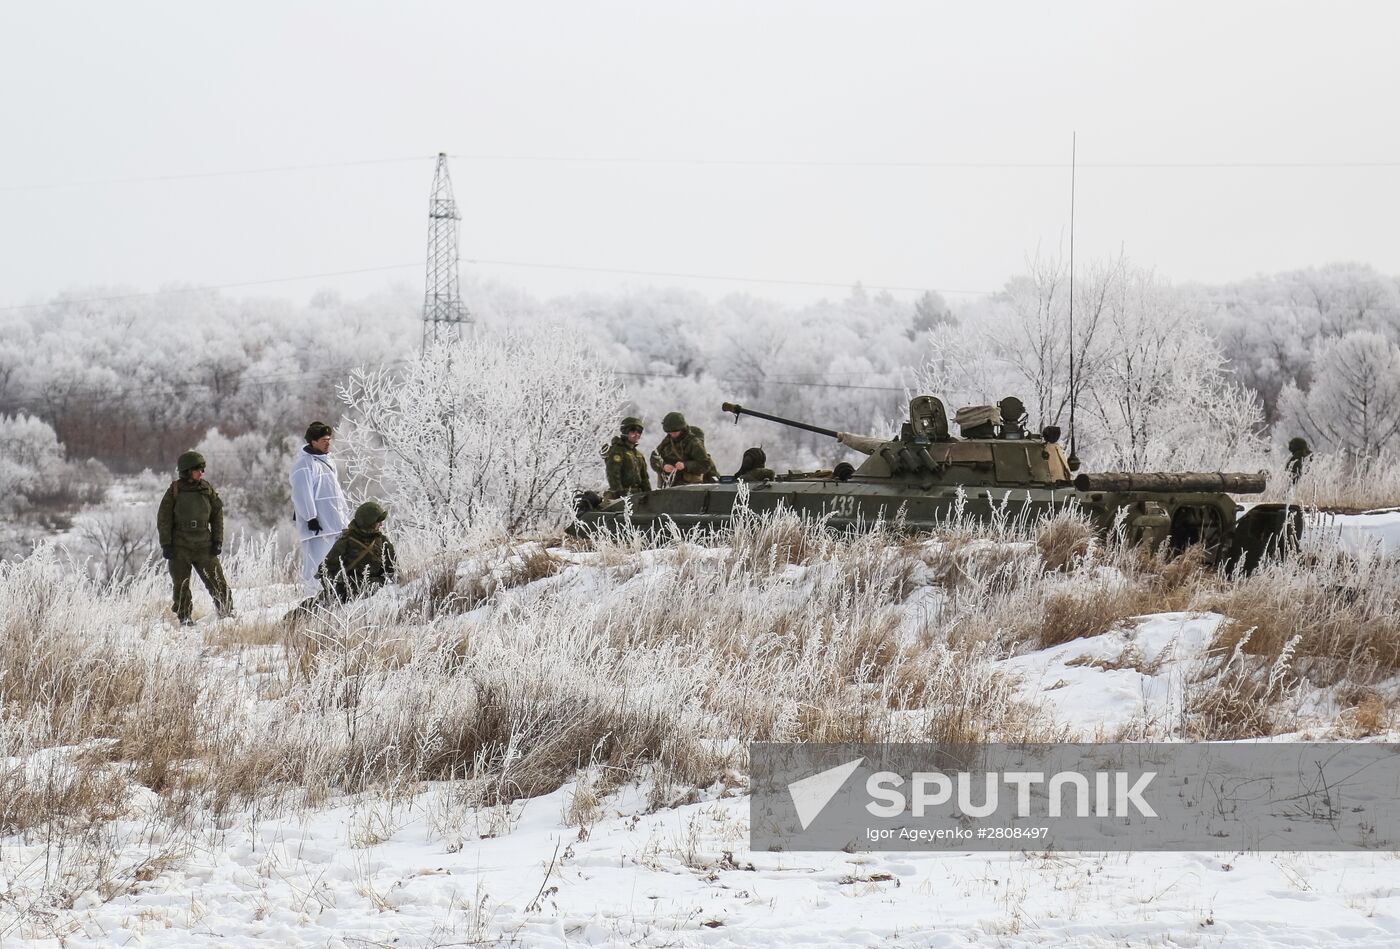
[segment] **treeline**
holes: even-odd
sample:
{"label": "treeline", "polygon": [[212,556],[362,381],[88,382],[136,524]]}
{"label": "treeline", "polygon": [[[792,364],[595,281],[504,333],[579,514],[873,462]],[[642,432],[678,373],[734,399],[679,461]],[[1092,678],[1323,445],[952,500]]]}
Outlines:
{"label": "treeline", "polygon": [[[578,327],[629,393],[618,414],[640,414],[648,426],[647,443],[658,437],[660,415],[678,409],[703,430],[722,471],[736,466],[744,446],[761,443],[778,469],[831,462],[841,454],[823,437],[749,419],[736,426],[718,408],[726,399],[840,430],[887,432],[903,413],[906,389],[931,382],[952,341],[981,360],[991,353],[1002,369],[982,373],[980,399],[1015,393],[1033,407],[1032,425],[1063,422],[1062,362],[1068,352],[1062,264],[1035,263],[997,296],[953,307],[932,292],[913,302],[856,287],[840,298],[796,308],[742,293],[715,300],[684,290],[660,289],[537,300],[505,286],[468,282],[464,291],[477,324],[496,327],[554,323]],[[250,452],[261,442],[276,452],[314,416],[334,422],[341,408],[335,389],[355,366],[391,366],[417,353],[421,336],[418,293],[406,288],[356,300],[321,293],[307,305],[202,292],[133,296],[98,288],[57,298],[44,306],[0,312],[0,416],[30,415],[52,426],[69,459],[95,458],[117,473],[167,469],[171,458],[216,431]],[[1215,286],[1171,287],[1137,267],[1113,278],[1114,261],[1081,272],[1077,294],[1107,287],[1117,293],[1115,333],[1129,341],[1142,321],[1158,327],[1164,314],[1179,322],[1191,360],[1209,362],[1209,379],[1243,387],[1258,402],[1257,435],[1304,433],[1325,450],[1370,453],[1400,411],[1400,282],[1359,264],[1332,265]],[[1039,382],[1000,370],[1030,356],[1048,366]],[[1094,306],[1109,314],[1105,296],[1077,301],[1080,334]],[[1249,421],[1233,400],[1215,411]],[[1361,365],[1356,378],[1341,379],[1340,370]],[[950,404],[964,396],[949,381]],[[1122,369],[1101,360],[1102,372]]]}
{"label": "treeline", "polygon": [[99,291],[58,298],[49,305],[0,313],[0,415],[31,415],[51,425],[70,457],[97,459],[117,473],[169,468],[170,460],[216,428],[230,436],[254,432],[276,442],[314,416],[339,411],[334,386],[353,366],[399,359],[408,351],[407,334],[415,328],[413,303],[409,295],[385,295],[349,303],[325,294],[302,308],[277,300],[240,300],[212,292],[177,293],[121,299],[119,294]]}

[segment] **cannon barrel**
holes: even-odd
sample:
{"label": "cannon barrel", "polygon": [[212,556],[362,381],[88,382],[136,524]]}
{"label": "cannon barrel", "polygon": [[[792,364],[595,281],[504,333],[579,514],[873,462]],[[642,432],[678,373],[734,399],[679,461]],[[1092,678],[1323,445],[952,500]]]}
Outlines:
{"label": "cannon barrel", "polygon": [[724,402],[722,406],[722,411],[732,413],[737,417],[741,415],[749,415],[833,438],[837,438],[840,433],[836,431],[758,411],[747,409],[736,403]]}
{"label": "cannon barrel", "polygon": [[872,436],[841,432],[809,424],[746,408],[736,403],[724,402],[721,411],[732,413],[737,417],[741,415],[749,415],[832,438],[849,448],[867,455],[874,453],[880,446],[886,443],[888,439]]}
{"label": "cannon barrel", "polygon": [[1266,488],[1267,476],[1265,472],[1250,473],[1232,472],[1107,472],[1095,474],[1079,474],[1074,481],[1075,488],[1081,491],[1121,492],[1141,491],[1162,493],[1183,492],[1221,492],[1241,494],[1261,494]]}

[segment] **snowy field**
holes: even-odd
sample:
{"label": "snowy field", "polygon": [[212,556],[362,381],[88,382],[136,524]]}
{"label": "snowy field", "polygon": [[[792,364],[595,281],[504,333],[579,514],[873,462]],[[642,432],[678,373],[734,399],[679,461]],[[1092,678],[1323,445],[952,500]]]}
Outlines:
{"label": "snowy field", "polygon": [[[4,945],[292,946],[619,945],[1073,945],[1388,946],[1400,942],[1400,888],[1395,854],[757,853],[749,851],[743,739],[942,738],[955,718],[962,734],[985,738],[1397,740],[1390,719],[1395,674],[1371,668],[1358,700],[1360,666],[1303,668],[1306,639],[1221,663],[1221,643],[1280,577],[1238,581],[1201,577],[1089,544],[1067,565],[1054,532],[1000,539],[969,529],[919,542],[878,539],[842,548],[780,517],[750,522],[727,544],[649,548],[626,540],[602,547],[518,545],[462,562],[451,581],[457,609],[430,570],[373,603],[288,634],[281,621],[295,594],[273,554],[253,549],[232,561],[241,617],[199,622],[194,639],[169,626],[161,576],[138,582],[113,601],[85,605],[60,590],[57,563],[7,567],[0,584],[30,600],[3,608],[10,631],[29,619],[38,639],[84,669],[137,656],[156,679],[135,702],[157,732],[164,687],[224,724],[190,743],[191,761],[160,761],[111,720],[79,742],[58,740],[80,711],[29,715],[30,732],[6,732],[5,789],[43,786],[54,808],[84,772],[116,781],[105,811],[82,820],[31,820],[11,801],[0,846],[0,929]],[[474,745],[473,774],[453,781],[432,776],[430,744],[379,769],[354,754],[492,711],[498,701],[511,709],[507,749]],[[1383,597],[1393,593],[1399,514],[1337,517],[1348,571]],[[546,743],[529,713],[597,715],[596,700],[619,713],[549,781],[536,756]],[[650,753],[620,757],[605,732],[630,727],[662,729]],[[283,782],[278,794],[238,794],[239,768]],[[1311,567],[1278,565],[1306,602],[1305,568],[1333,577],[1315,550]],[[1259,700],[1244,719],[1221,719],[1219,695]],[[1239,686],[1255,673],[1288,686],[1263,696]],[[651,621],[685,627],[664,641],[641,634]],[[1384,619],[1349,593],[1358,623]],[[270,769],[258,750],[305,759]],[[630,631],[605,658],[596,637]],[[849,702],[882,723],[851,724]],[[1139,613],[1146,596],[1179,608]],[[664,719],[640,727],[618,709]],[[819,638],[803,638],[795,622],[820,626]],[[891,685],[922,677],[917,695]],[[768,633],[796,644],[780,653]],[[62,629],[36,615],[67,616]],[[539,793],[512,794],[518,780]],[[298,636],[319,642],[310,656]]]}

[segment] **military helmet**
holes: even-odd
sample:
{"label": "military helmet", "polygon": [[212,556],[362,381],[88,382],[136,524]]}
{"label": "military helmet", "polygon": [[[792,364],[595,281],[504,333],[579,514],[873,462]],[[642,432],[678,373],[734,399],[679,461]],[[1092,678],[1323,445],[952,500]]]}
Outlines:
{"label": "military helmet", "polygon": [[386,509],[376,501],[371,499],[359,505],[353,516],[353,524],[363,530],[372,530],[378,524],[387,518],[388,513]]}
{"label": "military helmet", "polygon": [[664,416],[662,422],[662,429],[667,432],[683,431],[688,427],[683,414],[677,411],[673,411]]}
{"label": "military helmet", "polygon": [[625,434],[633,429],[640,431],[644,431],[644,427],[641,419],[634,416],[629,416],[622,419],[621,426],[621,432]]}
{"label": "military helmet", "polygon": [[333,436],[334,432],[333,427],[322,421],[317,420],[310,423],[305,434],[305,439],[308,444],[317,441],[326,436]]}
{"label": "military helmet", "polygon": [[741,462],[741,471],[748,471],[766,466],[766,454],[761,447],[751,447],[744,451]]}
{"label": "military helmet", "polygon": [[1303,455],[1311,453],[1308,443],[1304,438],[1295,436],[1288,441],[1288,449],[1292,455]]}
{"label": "military helmet", "polygon": [[182,476],[187,472],[194,469],[203,469],[207,466],[204,456],[198,452],[191,450],[180,455],[177,461],[177,471]]}

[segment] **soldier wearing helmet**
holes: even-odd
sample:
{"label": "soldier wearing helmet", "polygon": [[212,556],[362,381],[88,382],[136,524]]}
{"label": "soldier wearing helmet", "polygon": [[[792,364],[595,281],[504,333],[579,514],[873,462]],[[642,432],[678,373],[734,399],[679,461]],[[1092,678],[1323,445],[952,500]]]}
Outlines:
{"label": "soldier wearing helmet", "polygon": [[1285,465],[1287,471],[1293,484],[1297,484],[1301,477],[1311,452],[1308,442],[1304,438],[1295,436],[1289,440],[1288,445],[1290,456]]}
{"label": "soldier wearing helmet", "polygon": [[643,425],[640,418],[630,416],[623,419],[620,428],[621,434],[613,438],[610,444],[603,447],[600,453],[604,459],[610,493],[614,498],[630,494],[651,491],[651,485],[645,458],[637,447],[643,432]]}
{"label": "soldier wearing helmet", "polygon": [[224,536],[223,506],[220,497],[204,476],[206,465],[204,457],[196,451],[188,451],[179,456],[177,463],[178,479],[171,483],[159,506],[157,520],[159,538],[163,556],[168,563],[174,589],[172,609],[182,627],[193,625],[192,608],[191,573],[196,572],[213,599],[219,616],[224,617],[233,615],[232,597],[219,560]]}
{"label": "soldier wearing helmet", "polygon": [[776,476],[774,470],[766,466],[766,454],[761,447],[752,447],[745,450],[741,462],[740,468],[735,474],[736,479],[747,482],[757,482],[773,480]]}
{"label": "soldier wearing helmet", "polygon": [[702,433],[696,428],[688,426],[682,413],[673,411],[664,416],[662,424],[666,434],[650,456],[651,467],[661,476],[662,485],[699,483],[716,480],[718,475],[715,465],[705,446]]}
{"label": "soldier wearing helmet", "polygon": [[395,580],[397,573],[397,557],[394,547],[381,530],[388,513],[378,501],[370,500],[361,504],[355,512],[350,524],[340,535],[318,570],[317,576],[323,583],[323,599],[329,601],[332,597],[342,602],[370,594],[386,583]]}

